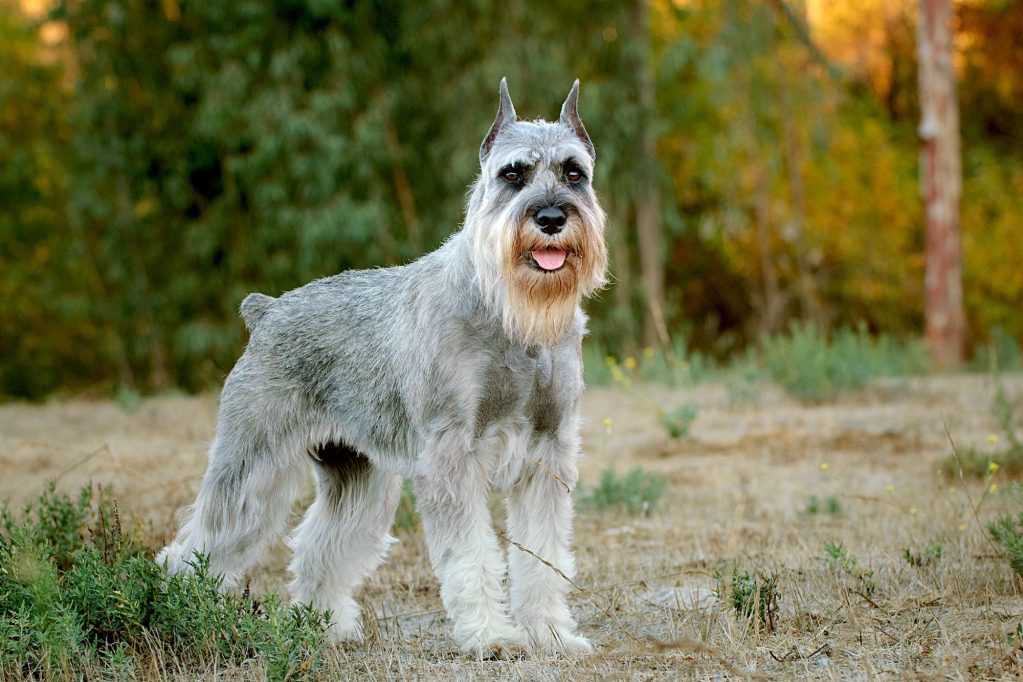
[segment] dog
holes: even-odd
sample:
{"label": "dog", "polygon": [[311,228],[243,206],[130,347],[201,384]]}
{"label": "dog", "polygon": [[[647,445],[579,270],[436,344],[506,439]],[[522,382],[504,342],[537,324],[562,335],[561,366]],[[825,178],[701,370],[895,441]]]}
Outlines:
{"label": "dog", "polygon": [[[240,312],[249,331],[248,346],[225,381],[208,468],[194,504],[185,510],[178,536],[158,556],[171,573],[192,570],[197,552],[208,556],[210,572],[223,576],[225,589],[237,584],[271,539],[285,531],[291,507],[312,467],[317,481],[317,495],[290,538],[291,598],[331,612],[330,634],[334,640],[361,640],[362,628],[354,591],[382,561],[394,539],[389,533],[404,477],[412,479],[429,555],[455,640],[464,652],[487,658],[521,650],[592,652],[566,605],[567,577],[573,575],[571,490],[577,479],[579,401],[583,386],[581,347],[587,321],[579,302],[606,284],[605,216],[591,185],[596,151],[578,113],[579,80],[574,82],[556,122],[519,121],[503,78],[497,116],[479,148],[480,174],[472,186],[463,226],[434,251],[404,266],[347,272],[315,281],[275,298],[253,292],[244,299]],[[508,561],[491,523],[487,499],[492,489],[507,495]],[[507,569],[508,597],[502,584]]]}

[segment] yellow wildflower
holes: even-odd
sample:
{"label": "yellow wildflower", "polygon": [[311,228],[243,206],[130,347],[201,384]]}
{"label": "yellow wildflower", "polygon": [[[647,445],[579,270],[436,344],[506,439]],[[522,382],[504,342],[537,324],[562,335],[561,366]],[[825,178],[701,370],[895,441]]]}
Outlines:
{"label": "yellow wildflower", "polygon": [[827,472],[829,469],[829,464],[826,462],[820,463],[820,467],[821,471]]}
{"label": "yellow wildflower", "polygon": [[996,492],[998,488],[997,484],[992,483],[989,489],[989,492],[993,494],[994,493]]}
{"label": "yellow wildflower", "polygon": [[1000,466],[997,462],[991,461],[988,465],[988,469],[990,473],[994,474],[999,470]]}
{"label": "yellow wildflower", "polygon": [[890,494],[894,494],[894,486],[890,484],[886,486],[886,492]]}
{"label": "yellow wildflower", "polygon": [[991,444],[995,444],[998,440],[998,436],[995,434],[990,434],[988,437],[988,442]]}

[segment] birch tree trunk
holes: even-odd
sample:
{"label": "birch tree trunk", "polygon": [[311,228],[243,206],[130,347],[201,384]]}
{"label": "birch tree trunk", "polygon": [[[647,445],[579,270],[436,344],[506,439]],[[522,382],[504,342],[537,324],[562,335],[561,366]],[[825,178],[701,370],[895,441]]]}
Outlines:
{"label": "birch tree trunk", "polygon": [[918,132],[921,141],[920,182],[925,209],[926,233],[926,295],[925,308],[927,345],[938,368],[953,368],[962,362],[965,325],[962,288],[962,261],[959,231],[959,204],[961,192],[961,167],[958,111],[952,55],[952,40],[950,0],[920,0],[917,33],[921,118]]}

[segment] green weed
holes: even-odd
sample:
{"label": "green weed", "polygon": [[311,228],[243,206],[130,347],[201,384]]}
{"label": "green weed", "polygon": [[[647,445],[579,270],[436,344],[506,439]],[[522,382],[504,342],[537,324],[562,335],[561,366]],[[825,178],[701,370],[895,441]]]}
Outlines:
{"label": "green weed", "polygon": [[928,546],[919,552],[915,552],[908,548],[904,549],[903,554],[903,559],[911,566],[918,568],[928,567],[935,565],[941,558],[943,550],[943,545],[939,542]]}
{"label": "green weed", "polygon": [[841,543],[825,542],[824,547],[826,561],[829,567],[847,580],[847,588],[851,591],[869,599],[874,593],[876,588],[876,582],[873,570],[860,567],[857,558],[849,553]]}
{"label": "green weed", "polygon": [[659,475],[645,471],[640,467],[636,467],[621,478],[613,469],[607,469],[602,472],[598,483],[591,491],[582,490],[580,496],[580,506],[601,511],[613,509],[624,509],[633,514],[649,515],[656,507],[666,488],[666,481]]}
{"label": "green weed", "polygon": [[404,531],[410,531],[414,530],[420,526],[420,518],[417,512],[414,493],[411,480],[405,480],[403,484],[401,497],[396,512],[393,525],[395,530]]}
{"label": "green weed", "polygon": [[1023,577],[1023,488],[1016,486],[1016,501],[1020,511],[1015,515],[1005,515],[993,521],[989,522],[987,528],[993,540],[1002,548],[1004,559],[1020,577]]}
{"label": "green weed", "polygon": [[777,576],[765,575],[758,571],[751,573],[739,570],[738,566],[732,566],[730,580],[726,583],[723,572],[718,570],[716,577],[718,585],[716,592],[718,598],[730,603],[739,618],[748,619],[755,619],[759,626],[772,633],[775,629],[780,599]]}
{"label": "green weed", "polygon": [[825,498],[822,506],[820,499],[815,495],[811,495],[808,500],[805,509],[806,515],[815,515],[823,511],[830,515],[839,515],[842,511],[841,503],[838,498],[834,496],[829,496]]}
{"label": "green weed", "polygon": [[662,416],[661,422],[667,431],[670,438],[677,439],[689,436],[690,427],[698,415],[699,409],[696,405],[684,404],[674,409]]}

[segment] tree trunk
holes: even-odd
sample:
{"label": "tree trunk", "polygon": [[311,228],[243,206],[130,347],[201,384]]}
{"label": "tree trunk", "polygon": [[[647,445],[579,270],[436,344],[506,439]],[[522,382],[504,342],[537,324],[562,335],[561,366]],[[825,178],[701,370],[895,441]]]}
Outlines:
{"label": "tree trunk", "polygon": [[926,298],[925,307],[927,344],[938,368],[953,368],[962,362],[965,319],[963,307],[961,250],[959,234],[959,203],[961,192],[961,169],[958,113],[952,57],[952,33],[950,23],[950,0],[920,0],[917,33],[921,119],[918,132],[921,140],[920,181],[926,216]]}
{"label": "tree trunk", "polygon": [[643,344],[648,347],[661,346],[666,353],[672,351],[664,314],[664,261],[662,243],[661,198],[656,169],[656,141],[654,133],[655,94],[649,49],[650,36],[647,0],[636,0],[631,25],[633,41],[636,51],[636,75],[639,104],[640,148],[639,169],[642,179],[641,188],[634,203],[642,283],[647,305],[643,318]]}
{"label": "tree trunk", "polygon": [[760,260],[763,291],[763,311],[760,320],[760,336],[762,337],[777,333],[780,329],[784,304],[781,294],[777,273],[774,264],[770,223],[770,190],[768,172],[765,165],[758,178],[756,197],[756,236]]}

